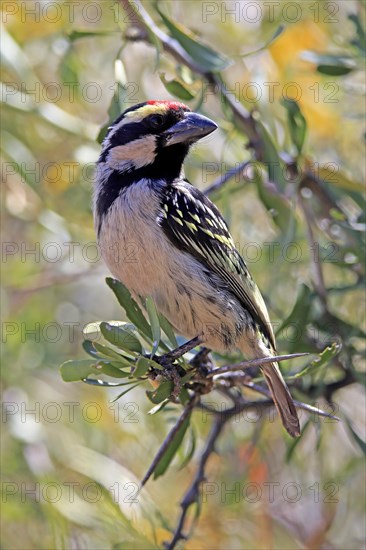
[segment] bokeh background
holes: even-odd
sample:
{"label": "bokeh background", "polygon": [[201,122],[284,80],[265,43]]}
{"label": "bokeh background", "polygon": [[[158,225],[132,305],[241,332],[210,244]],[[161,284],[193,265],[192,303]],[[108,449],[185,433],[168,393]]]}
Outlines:
{"label": "bokeh background", "polygon": [[[185,468],[179,469],[192,443],[187,440],[166,475],[150,483],[138,497],[135,489],[178,412],[148,417],[151,405],[140,387],[113,404],[113,391],[61,380],[59,365],[67,359],[83,358],[83,327],[94,320],[124,319],[124,314],[103,280],[108,274],[96,246],[91,211],[93,167],[99,153],[98,134],[113,113],[150,98],[179,98],[216,121],[220,129],[196,146],[186,164],[186,176],[202,190],[252,156],[244,133],[216,90],[208,89],[203,78],[164,52],[155,38],[152,45],[138,39],[138,8],[124,11],[122,4],[106,0],[91,2],[2,2],[2,117],[1,142],[2,196],[2,400],[2,548],[156,548],[169,538],[178,516],[180,499],[194,472],[196,454]],[[159,28],[169,33],[157,9],[193,33],[197,43],[209,45],[232,63],[220,71],[236,102],[258,113],[278,151],[297,159],[302,171],[313,170],[314,185],[299,187],[300,178],[289,177],[281,190],[267,177],[263,163],[260,178],[239,172],[211,197],[225,214],[235,239],[264,295],[277,328],[280,352],[321,351],[329,342],[342,342],[342,351],[321,373],[304,378],[302,389],[313,388],[311,395],[298,392],[296,397],[330,410],[323,393],[325,385],[339,382],[339,388],[331,394],[340,423],[301,416],[304,434],[294,445],[272,414],[260,419],[241,416],[229,423],[209,463],[207,481],[202,487],[200,519],[186,548],[317,548],[364,549],[364,425],[363,360],[365,320],[363,235],[364,229],[364,94],[365,9],[362,1],[333,1],[280,2],[218,2],[184,1],[142,2]],[[296,100],[307,125],[306,139],[300,153],[289,127],[285,98]],[[197,411],[193,421],[198,454],[209,429],[210,418]],[[305,360],[283,366],[293,373],[306,364]],[[209,400],[221,406],[220,396],[211,395]],[[319,289],[319,265],[324,281]],[[299,208],[299,195],[307,207]]]}

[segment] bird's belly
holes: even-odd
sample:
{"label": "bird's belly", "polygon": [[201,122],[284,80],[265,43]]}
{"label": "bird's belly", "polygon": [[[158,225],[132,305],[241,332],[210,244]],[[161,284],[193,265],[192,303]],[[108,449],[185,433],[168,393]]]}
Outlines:
{"label": "bird's belly", "polygon": [[191,256],[177,250],[172,254],[171,246],[165,242],[165,237],[161,233],[157,239],[145,235],[143,239],[137,234],[128,231],[121,235],[117,243],[106,240],[101,244],[104,259],[113,275],[127,287],[136,300],[142,303],[146,296],[152,296],[158,309],[170,322],[178,333],[188,338],[200,336],[206,345],[215,351],[223,351],[236,347],[238,338],[242,335],[245,324],[245,312],[237,301],[229,292],[214,286],[203,272],[203,266]]}
{"label": "bird's belly", "polygon": [[135,299],[143,303],[145,297],[149,295],[153,298],[158,309],[170,322],[178,333],[188,338],[200,336],[206,345],[215,351],[223,351],[237,347],[250,320],[247,313],[233,295],[225,287],[219,277],[208,273],[200,262],[188,254],[173,247],[156,223],[148,223],[134,212],[129,216],[124,213],[123,217],[119,208],[116,214],[112,213],[105,222],[99,238],[99,242],[105,262],[113,275],[127,287]]}

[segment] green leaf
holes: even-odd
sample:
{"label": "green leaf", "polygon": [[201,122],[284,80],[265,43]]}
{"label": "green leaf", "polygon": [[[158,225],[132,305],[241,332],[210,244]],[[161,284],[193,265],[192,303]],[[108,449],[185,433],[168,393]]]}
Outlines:
{"label": "green leaf", "polygon": [[132,298],[130,293],[126,287],[120,282],[115,279],[111,278],[106,278],[106,283],[111,289],[114,293],[118,301],[125,311],[128,318],[146,337],[151,340],[152,336],[151,329],[142,312],[142,311],[134,299]]}
{"label": "green leaf", "polygon": [[99,359],[103,359],[103,357],[97,352],[95,347],[94,346],[94,342],[91,342],[93,341],[87,339],[83,341],[82,346],[83,348],[86,352],[87,353],[94,358]]}
{"label": "green leaf", "polygon": [[119,365],[123,366],[120,362],[120,364],[114,361],[112,362],[104,361],[98,361],[95,367],[96,372],[94,373],[98,374],[102,373],[111,377],[120,378],[125,378],[130,376],[130,371],[127,372],[121,369]]}
{"label": "green leaf", "polygon": [[174,96],[178,97],[179,99],[186,100],[190,100],[194,99],[195,95],[191,93],[186,84],[179,80],[175,79],[168,81],[165,77],[165,72],[160,72],[159,75],[160,79],[169,93]]}
{"label": "green leaf", "polygon": [[151,361],[147,358],[143,356],[142,356],[138,358],[135,369],[133,373],[133,377],[138,378],[144,376],[151,366]]}
{"label": "green leaf", "polygon": [[287,319],[283,321],[277,332],[277,335],[281,333],[284,329],[291,325],[295,325],[298,332],[301,332],[302,327],[306,325],[308,321],[312,302],[313,294],[310,288],[306,284],[302,283],[299,289],[296,301],[292,310]]}
{"label": "green leaf", "polygon": [[263,51],[269,47],[284,31],[286,27],[282,24],[276,29],[275,33],[272,36],[264,45],[253,51],[243,54],[241,54],[237,57],[244,58],[254,55]]}
{"label": "green leaf", "polygon": [[[180,402],[184,405],[186,405],[188,402],[190,398],[189,394],[187,389],[183,386],[180,392],[179,397]],[[183,380],[182,378],[182,382],[183,384]]]}
{"label": "green leaf", "polygon": [[163,331],[167,337],[170,343],[173,347],[174,348],[178,347],[178,343],[173,329],[169,321],[163,315],[159,313],[159,322],[161,327]]}
{"label": "green leaf", "polygon": [[[269,212],[277,226],[285,233],[290,226],[292,219],[291,205],[289,201],[277,187],[280,185],[285,185],[282,169],[282,163],[277,154],[271,141],[266,142],[264,137],[263,142],[268,148],[264,160],[268,174],[269,184],[263,181],[261,174],[262,169],[257,167],[257,175],[254,181],[257,187],[259,197],[263,204]],[[269,137],[266,132],[262,135]]]}
{"label": "green leaf", "polygon": [[304,376],[313,373],[314,371],[319,372],[321,368],[327,365],[331,359],[332,359],[340,352],[341,348],[340,343],[335,342],[330,346],[326,347],[318,356],[318,357],[311,362],[308,366],[298,373],[292,376],[286,378],[286,380],[291,380],[303,377]]}
{"label": "green leaf", "polygon": [[90,374],[94,372],[96,362],[89,360],[79,360],[81,361],[74,360],[70,360],[63,363],[60,368],[62,378],[65,382],[76,381],[80,380],[87,377]]}
{"label": "green leaf", "polygon": [[146,299],[146,308],[151,328],[153,340],[153,347],[151,353],[151,357],[153,357],[158,349],[161,337],[161,331],[159,319],[155,304],[152,298],[149,295]]}
{"label": "green leaf", "polygon": [[113,350],[102,344],[97,343],[99,342],[94,342],[93,345],[97,351],[106,356],[114,359],[115,361],[120,363],[127,367],[131,367],[131,359],[129,359],[121,355]]}
{"label": "green leaf", "polygon": [[82,344],[85,351],[94,358],[99,359],[105,359],[106,357],[116,359],[114,360],[121,363],[125,366],[131,366],[131,360],[125,357],[108,347],[104,345],[94,341],[88,340],[84,340]]}
{"label": "green leaf", "polygon": [[90,385],[106,387],[117,387],[124,386],[133,382],[131,382],[125,383],[127,382],[119,383],[109,382],[97,379],[86,378],[82,380],[82,382]]}
{"label": "green leaf", "polygon": [[113,325],[103,321],[100,325],[101,331],[104,337],[107,341],[115,346],[124,350],[130,353],[136,353],[140,354],[143,352],[142,347],[140,342],[134,334],[128,330],[120,326]]}
{"label": "green leaf", "polygon": [[67,37],[70,41],[74,41],[83,38],[87,38],[101,36],[110,36],[110,31],[89,31],[73,30],[72,32],[67,35]]}
{"label": "green leaf", "polygon": [[287,449],[285,461],[288,462],[290,461],[299,443],[301,442],[304,435],[308,428],[311,423],[312,423],[310,418],[302,428],[300,437],[298,437],[291,439],[290,443]]}
{"label": "green leaf", "polygon": [[100,360],[96,362],[97,361],[88,360],[70,360],[63,363],[60,368],[62,378],[65,382],[78,381],[83,379],[92,374],[96,374],[98,375],[103,374],[117,378],[124,378],[130,375],[128,373],[124,372],[107,361]]}
{"label": "green leaf", "polygon": [[360,53],[364,56],[366,55],[366,34],[361,22],[360,17],[356,14],[353,13],[348,15],[348,19],[354,23],[356,30],[357,38],[352,40],[350,43],[355,46],[356,46]]}
{"label": "green leaf", "polygon": [[130,385],[134,382],[129,382],[124,385],[129,385],[131,386],[119,394],[112,400],[111,401],[112,404],[128,393],[135,388],[141,384],[141,382],[139,382],[133,385]]}
{"label": "green leaf", "polygon": [[186,467],[192,458],[194,454],[196,447],[196,436],[195,432],[191,426],[191,428],[190,432],[191,436],[190,445],[185,457],[179,467],[179,471]]}
{"label": "green leaf", "polygon": [[146,393],[151,402],[155,404],[161,403],[164,400],[169,398],[171,394],[173,389],[173,385],[171,381],[163,381],[159,386],[158,388],[152,391],[147,390]]}
{"label": "green leaf", "polygon": [[360,182],[350,180],[343,172],[339,171],[338,167],[334,167],[334,171],[326,166],[320,166],[317,171],[317,175],[323,180],[326,181],[332,185],[348,191],[360,192],[363,193],[364,191],[364,184]]}
{"label": "green leaf", "polygon": [[110,105],[108,109],[108,121],[104,124],[99,133],[97,137],[98,143],[102,143],[107,133],[109,128],[118,116],[123,112],[125,105],[125,101],[127,93],[127,88],[117,81],[115,84],[115,89]]}
{"label": "green leaf", "polygon": [[70,43],[68,48],[62,58],[58,67],[58,71],[60,75],[61,80],[66,83],[66,82],[73,83],[73,93],[76,97],[80,98],[80,64],[80,59],[75,49],[71,43]]}
{"label": "green leaf", "polygon": [[168,28],[173,38],[175,38],[184,49],[200,67],[203,70],[211,72],[217,72],[223,70],[233,62],[225,56],[218,52],[217,52],[210,47],[199,42],[196,36],[180,24],[175,23],[157,8],[157,10],[167,28]]}
{"label": "green leaf", "polygon": [[165,399],[165,400],[161,402],[148,411],[147,415],[148,414],[150,415],[154,415],[156,414],[161,410],[169,403],[169,399]]}
{"label": "green leaf", "polygon": [[276,183],[279,190],[284,191],[287,183],[284,176],[284,164],[278,153],[274,143],[266,128],[260,120],[256,120],[256,127],[263,143],[264,151],[264,159],[269,179],[271,181]]}
{"label": "green leaf", "polygon": [[331,76],[342,76],[348,74],[357,67],[353,58],[345,55],[329,54],[321,54],[311,51],[302,51],[301,58],[314,64],[317,65],[317,72]]}
{"label": "green leaf", "polygon": [[154,479],[156,479],[165,473],[167,469],[172,461],[180,446],[190,423],[190,416],[188,416],[182,424],[172,440],[169,446],[164,454],[156,466],[154,473]]}
{"label": "green leaf", "polygon": [[292,141],[295,146],[297,150],[298,154],[301,154],[305,139],[306,135],[307,127],[306,121],[301,111],[297,102],[291,99],[283,98],[280,103],[286,108],[287,112],[288,124],[291,137]]}
{"label": "green leaf", "polygon": [[355,69],[344,66],[338,65],[340,66],[324,65],[321,64],[317,66],[317,71],[322,74],[324,74],[328,76],[343,76],[348,74]]}
{"label": "green leaf", "polygon": [[366,454],[366,443],[354,430],[352,426],[351,420],[346,416],[345,417],[347,425],[347,426],[353,438],[363,453],[365,456]]}

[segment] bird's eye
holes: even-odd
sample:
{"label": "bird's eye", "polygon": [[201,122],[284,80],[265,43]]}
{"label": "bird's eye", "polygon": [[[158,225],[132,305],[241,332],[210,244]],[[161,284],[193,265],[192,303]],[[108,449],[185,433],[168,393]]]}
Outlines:
{"label": "bird's eye", "polygon": [[153,128],[157,129],[159,128],[163,125],[164,121],[164,117],[162,115],[158,114],[157,114],[150,117],[149,118],[149,125]]}

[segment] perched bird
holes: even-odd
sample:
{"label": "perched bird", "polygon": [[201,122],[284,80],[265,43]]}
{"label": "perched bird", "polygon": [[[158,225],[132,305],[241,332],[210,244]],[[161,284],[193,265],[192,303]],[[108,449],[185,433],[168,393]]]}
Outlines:
{"label": "perched bird", "polygon": [[[154,299],[156,306],[178,332],[188,338],[199,336],[208,348],[220,352],[237,348],[248,358],[270,357],[276,353],[275,338],[265,303],[249,272],[244,260],[236,249],[226,223],[216,206],[200,191],[189,183],[182,175],[182,165],[191,145],[217,128],[216,124],[204,116],[193,112],[181,102],[152,100],[130,107],[116,119],[105,137],[98,162],[94,196],[94,216],[97,235],[103,258],[114,276],[126,286],[138,301],[149,295]],[[276,362],[266,364],[261,368],[284,426],[290,435],[295,436],[300,434],[299,422],[293,401]]]}

